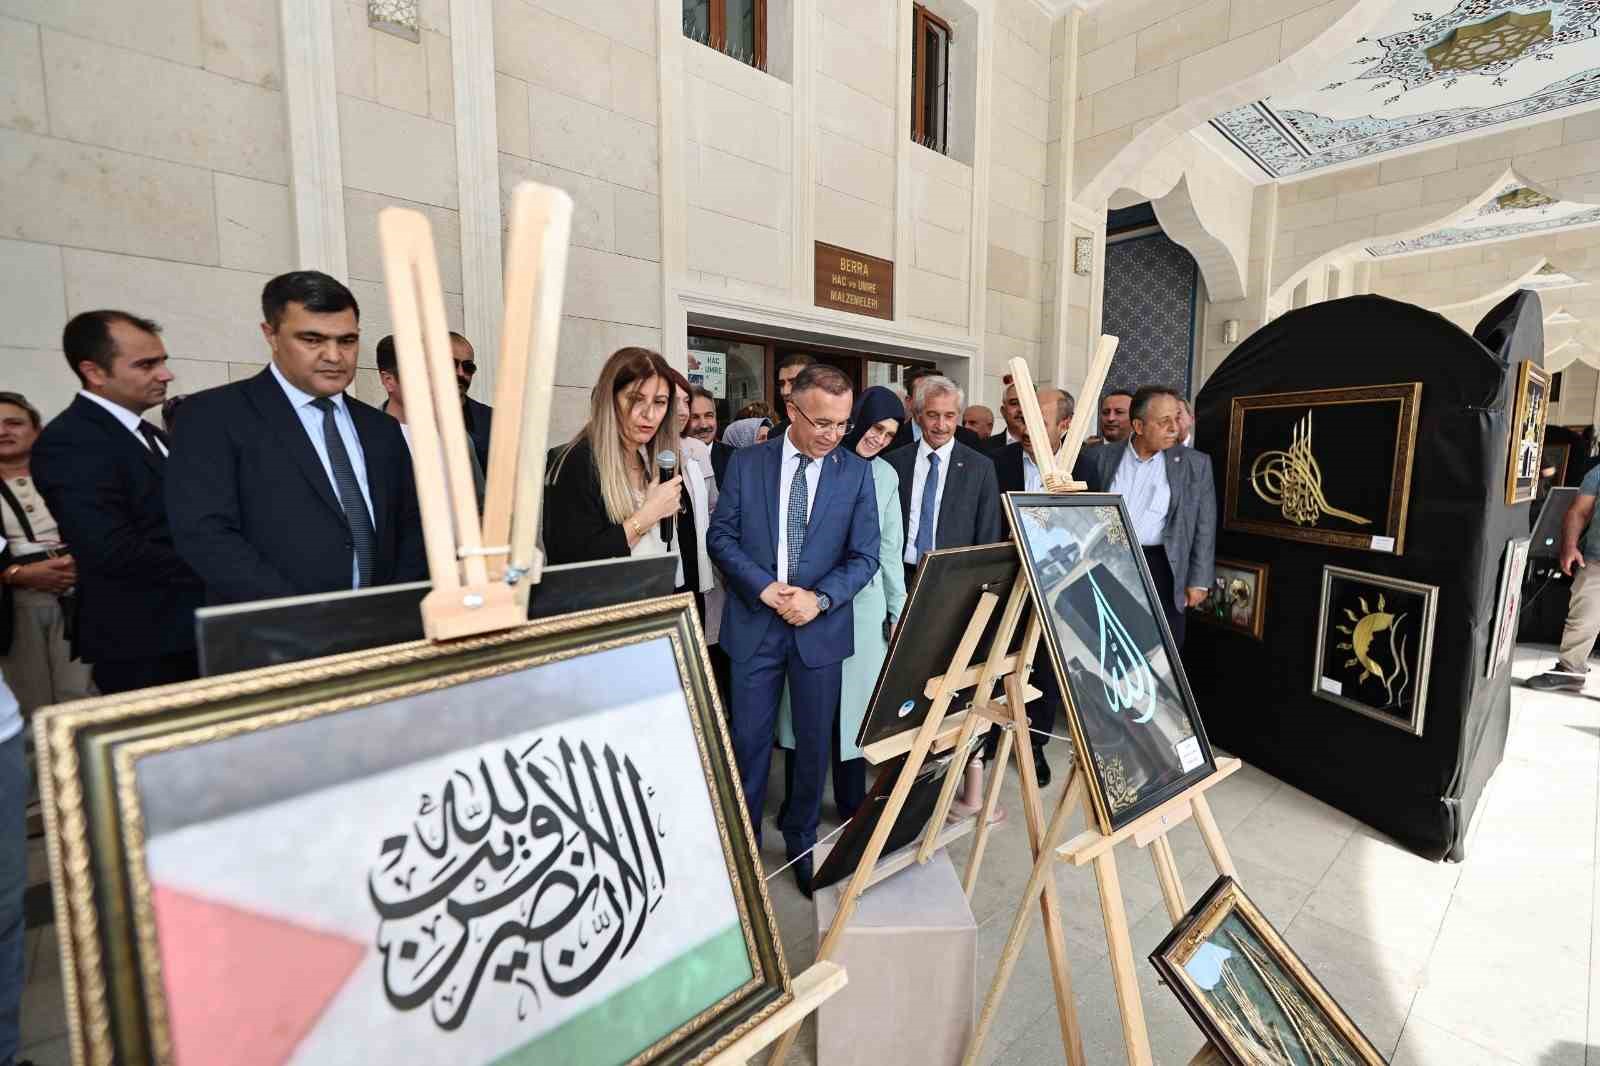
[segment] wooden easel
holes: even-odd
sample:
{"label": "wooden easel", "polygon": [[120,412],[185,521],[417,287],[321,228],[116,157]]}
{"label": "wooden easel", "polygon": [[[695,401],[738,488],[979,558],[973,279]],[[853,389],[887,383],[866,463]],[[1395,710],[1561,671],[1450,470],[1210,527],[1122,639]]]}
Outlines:
{"label": "wooden easel", "polygon": [[[1219,874],[1234,876],[1234,866],[1205,796],[1206,791],[1239,769],[1235,758],[1218,758],[1216,772],[1109,836],[1092,827],[1061,844],[1069,816],[1087,799],[1090,786],[1082,758],[1077,757],[1049,824],[1034,850],[1035,863],[1009,932],[997,971],[964,1060],[964,1066],[975,1066],[1028,933],[1034,901],[1043,893],[1047,904],[1053,888],[1056,862],[1094,866],[1115,989],[1131,1066],[1152,1066],[1152,1057],[1115,856],[1116,846],[1130,840],[1139,848],[1149,848],[1168,914],[1175,923],[1186,913],[1185,898],[1167,832],[1192,816]],[[1086,1062],[1072,995],[1070,973],[1051,950],[1051,965],[1066,1060],[1075,1066]],[[1089,418],[1081,417],[1075,420],[1057,456],[1042,455],[1040,470],[1047,490],[1054,493],[1081,491],[1086,486],[1068,481],[1059,471],[1072,469],[1087,431]],[[1032,440],[1048,440],[1026,363],[1016,358],[1011,364],[1013,381]],[[1103,334],[1081,396],[1082,402],[1094,404],[1103,386],[1118,340]],[[1019,759],[1025,810],[1041,811],[1040,797],[1029,759]],[[1057,910],[1042,906],[1047,945],[1064,940]],[[1037,643],[1042,605],[1036,604],[1023,642],[1029,651]],[[1071,700],[1070,688],[1062,684],[1063,699]]]}
{"label": "wooden easel", "polygon": [[[537,547],[550,411],[572,210],[572,199],[562,190],[525,181],[513,193],[495,407],[501,411],[492,437],[483,516],[479,519],[431,225],[421,212],[391,207],[380,212],[379,230],[399,368],[407,391],[406,408],[432,590],[421,604],[425,635],[434,642],[525,625],[530,588],[540,580],[543,559]],[[740,1066],[846,985],[847,973],[837,964],[820,961],[790,981],[792,1000],[708,1061],[711,1066]]]}

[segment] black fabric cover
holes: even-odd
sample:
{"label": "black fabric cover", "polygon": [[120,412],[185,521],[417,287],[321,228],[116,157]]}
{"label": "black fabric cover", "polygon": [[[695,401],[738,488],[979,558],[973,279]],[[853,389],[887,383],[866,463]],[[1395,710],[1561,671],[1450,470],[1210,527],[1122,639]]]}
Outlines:
{"label": "black fabric cover", "polygon": [[[1382,831],[1426,857],[1462,859],[1466,828],[1484,786],[1503,755],[1509,717],[1510,669],[1491,681],[1483,677],[1493,625],[1499,568],[1507,540],[1528,534],[1529,504],[1504,504],[1511,396],[1517,375],[1507,367],[1526,357],[1543,357],[1542,316],[1537,295],[1520,291],[1492,310],[1477,331],[1489,348],[1434,312],[1372,295],[1325,302],[1286,314],[1243,341],[1210,378],[1196,399],[1197,445],[1212,455],[1219,501],[1224,498],[1231,403],[1235,396],[1422,381],[1404,556],[1305,543],[1220,529],[1217,556],[1270,565],[1264,642],[1217,627],[1191,627],[1183,658],[1212,742]],[[1328,563],[1440,586],[1423,736],[1417,737],[1312,695],[1322,569]],[[1318,449],[1338,448],[1338,441],[1317,437]]]}

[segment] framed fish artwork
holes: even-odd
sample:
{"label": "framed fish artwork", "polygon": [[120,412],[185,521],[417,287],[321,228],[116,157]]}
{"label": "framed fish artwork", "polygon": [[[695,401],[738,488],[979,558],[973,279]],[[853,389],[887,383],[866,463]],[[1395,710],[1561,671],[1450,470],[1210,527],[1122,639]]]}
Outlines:
{"label": "framed fish artwork", "polygon": [[593,1066],[702,1063],[790,999],[789,980],[691,598],[682,595],[562,616],[502,633],[441,644],[408,644],[53,707],[35,720],[74,1063],[104,1066],[385,1062],[424,1064],[582,1063]]}
{"label": "framed fish artwork", "polygon": [[1317,390],[1235,397],[1232,402],[1223,520],[1227,529],[1313,543],[1402,555],[1422,387],[1421,382]]}
{"label": "framed fish artwork", "polygon": [[1418,736],[1422,736],[1439,587],[1325,564],[1323,574],[1313,686],[1314,695]]}
{"label": "framed fish artwork", "polygon": [[1092,804],[1100,830],[1110,834],[1215,772],[1215,761],[1157,592],[1121,496],[1089,492],[1064,495],[1007,493],[1004,504],[1017,539],[1034,604],[1044,620],[1043,635],[1060,682],[1074,743],[1084,761]]}
{"label": "framed fish artwork", "polygon": [[1382,1055],[1232,878],[1221,877],[1176,926],[1150,957],[1164,984],[1171,990],[1223,1060],[1232,1066],[1387,1066]]}
{"label": "framed fish artwork", "polygon": [[1507,466],[1506,502],[1513,505],[1534,499],[1538,489],[1544,449],[1543,443],[1550,399],[1551,374],[1530,360],[1525,360],[1519,364],[1518,376],[1510,410],[1511,428]]}

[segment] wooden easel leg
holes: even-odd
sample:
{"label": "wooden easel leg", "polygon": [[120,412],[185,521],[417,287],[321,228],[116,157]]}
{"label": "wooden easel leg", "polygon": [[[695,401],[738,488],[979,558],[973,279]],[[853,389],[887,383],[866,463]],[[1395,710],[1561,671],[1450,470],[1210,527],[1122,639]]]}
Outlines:
{"label": "wooden easel leg", "polygon": [[1093,860],[1106,932],[1113,980],[1119,1006],[1130,1066],[1154,1066],[1135,965],[1125,907],[1115,860],[1114,849],[1108,848]]}
{"label": "wooden easel leg", "polygon": [[968,900],[972,898],[976,882],[992,826],[990,821],[997,806],[1013,741],[1012,730],[1003,730],[992,766],[992,775],[987,788],[983,805],[978,815],[978,825],[972,850],[964,879],[964,890]]}
{"label": "wooden easel leg", "polygon": [[[972,1038],[963,1060],[963,1066],[974,1066],[993,1023],[1015,964],[1021,953],[1032,920],[1034,900],[1052,894],[1056,861],[1053,848],[1064,832],[1067,820],[1083,798],[1084,782],[1075,768],[1043,837],[1044,847],[1036,850],[1035,863],[1010,929],[998,966]],[[1060,968],[1052,949],[1052,968],[1058,1003],[1058,1013],[1062,1013],[1063,1041],[1067,1062],[1075,1066],[1083,1066],[1085,1059],[1072,996],[1069,971],[1066,966],[1064,942]],[[1055,921],[1059,936],[1058,910],[1043,906],[1045,922]]]}
{"label": "wooden easel leg", "polygon": [[1191,799],[1194,819],[1219,875],[1237,878],[1237,873],[1226,844],[1203,792],[1197,792]]}
{"label": "wooden easel leg", "polygon": [[1175,924],[1186,914],[1185,899],[1180,876],[1170,842],[1166,835],[1162,835],[1152,842],[1149,849],[1169,916]]}
{"label": "wooden easel leg", "polygon": [[956,790],[963,778],[969,750],[981,721],[986,734],[989,723],[970,712],[952,749],[953,756],[932,815],[924,833],[916,858],[917,864],[924,864],[931,858],[936,849],[938,839],[944,828]]}

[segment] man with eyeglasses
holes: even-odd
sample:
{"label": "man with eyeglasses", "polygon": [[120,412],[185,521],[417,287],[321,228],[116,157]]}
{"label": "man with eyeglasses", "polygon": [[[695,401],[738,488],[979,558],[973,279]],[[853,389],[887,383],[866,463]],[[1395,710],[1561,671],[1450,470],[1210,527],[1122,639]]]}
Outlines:
{"label": "man with eyeglasses", "polygon": [[477,369],[474,348],[462,334],[452,331],[450,335],[453,361],[458,387],[462,397],[465,426],[482,470],[488,470],[492,408],[470,397],[468,393]]}
{"label": "man with eyeglasses", "polygon": [[788,427],[767,442],[736,450],[728,462],[706,543],[728,589],[719,639],[731,662],[730,705],[734,748],[748,812],[759,842],[780,702],[787,684],[795,736],[793,785],[780,826],[799,890],[809,898],[824,778],[831,761],[831,737],[840,699],[842,662],[854,652],[853,598],[876,574],[880,539],[873,477],[868,462],[838,444],[849,429],[854,394],[850,380],[834,367],[813,363],[796,376],[787,401]]}

